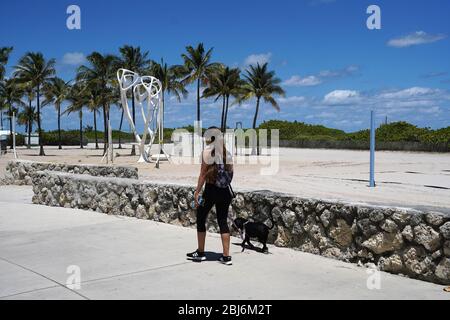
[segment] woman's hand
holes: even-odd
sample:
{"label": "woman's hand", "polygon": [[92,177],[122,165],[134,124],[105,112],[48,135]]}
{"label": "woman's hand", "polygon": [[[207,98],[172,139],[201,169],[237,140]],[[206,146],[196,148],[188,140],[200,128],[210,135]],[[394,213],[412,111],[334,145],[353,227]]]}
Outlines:
{"label": "woman's hand", "polygon": [[199,193],[200,192],[196,191],[195,190],[194,197],[195,208],[198,208],[199,206],[198,200],[199,198]]}

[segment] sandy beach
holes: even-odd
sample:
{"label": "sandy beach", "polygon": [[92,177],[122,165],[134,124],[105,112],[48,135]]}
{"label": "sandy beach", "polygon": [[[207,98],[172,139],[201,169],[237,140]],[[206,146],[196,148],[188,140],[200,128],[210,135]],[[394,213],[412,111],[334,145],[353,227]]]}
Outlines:
{"label": "sandy beach", "polygon": [[[235,178],[232,185],[238,190],[271,190],[305,197],[394,206],[450,212],[450,154],[401,152],[376,152],[376,188],[368,188],[369,166],[369,151],[309,149],[294,149],[280,148],[279,169],[275,175],[261,175],[261,169],[269,167],[267,155],[260,157],[258,164],[250,164],[250,157],[236,157],[235,161],[247,162],[235,165]],[[155,182],[165,182],[195,185],[199,168],[198,164],[181,164],[162,162],[159,169],[155,168],[155,163],[137,163],[138,156],[130,156],[130,145],[124,145],[124,149],[115,149],[116,158],[113,165],[129,165],[138,167],[140,179]],[[59,150],[55,147],[46,147],[46,157],[38,157],[38,148],[27,149],[23,147],[18,148],[18,158],[27,160],[66,163],[101,164],[102,150],[96,150],[92,143],[84,149],[74,146]],[[3,174],[7,161],[13,158],[13,153],[0,156],[0,169]],[[166,145],[166,151],[172,153],[172,145]]]}

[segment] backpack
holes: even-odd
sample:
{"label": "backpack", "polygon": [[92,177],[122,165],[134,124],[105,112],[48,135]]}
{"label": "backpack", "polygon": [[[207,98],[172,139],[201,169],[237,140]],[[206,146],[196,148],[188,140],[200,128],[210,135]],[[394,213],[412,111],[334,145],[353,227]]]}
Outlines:
{"label": "backpack", "polygon": [[233,176],[233,172],[229,172],[225,169],[225,165],[223,164],[217,164],[217,175],[215,183],[216,186],[220,188],[226,188],[230,186]]}

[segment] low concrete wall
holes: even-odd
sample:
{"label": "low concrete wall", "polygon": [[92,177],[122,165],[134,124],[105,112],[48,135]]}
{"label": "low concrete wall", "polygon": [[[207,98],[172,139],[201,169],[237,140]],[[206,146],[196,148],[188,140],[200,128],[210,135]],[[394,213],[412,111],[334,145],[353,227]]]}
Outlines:
{"label": "low concrete wall", "polygon": [[[327,201],[307,199],[269,192],[238,192],[232,204],[232,218],[238,216],[265,222],[270,226],[270,215],[276,220],[276,227],[270,232],[270,242],[278,246],[298,249],[302,251],[351,262],[374,263],[382,270],[415,278],[443,284],[450,284],[450,216],[435,212],[420,212],[396,208],[376,207],[353,204],[334,203]],[[193,187],[156,184],[128,179],[117,179],[68,174],[47,171],[36,173],[33,178],[34,203],[47,205],[85,209],[111,214],[124,215],[190,227],[195,227],[196,218],[195,212],[189,205],[193,199]],[[209,232],[218,232],[215,214],[211,213],[208,219]]]}
{"label": "low concrete wall", "polygon": [[50,171],[58,171],[79,174],[85,174],[93,176],[113,177],[138,179],[138,169],[134,167],[108,166],[103,166],[80,164],[65,164],[42,162],[38,162],[23,160],[13,160],[8,162],[6,169],[5,176],[2,180],[2,184],[27,185],[31,185],[32,181],[31,176],[37,171],[49,170]]}

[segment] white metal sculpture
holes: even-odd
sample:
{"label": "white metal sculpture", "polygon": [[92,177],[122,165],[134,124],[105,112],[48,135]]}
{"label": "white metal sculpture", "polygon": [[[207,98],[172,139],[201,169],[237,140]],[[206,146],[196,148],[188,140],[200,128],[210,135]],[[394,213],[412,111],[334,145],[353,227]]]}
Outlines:
{"label": "white metal sculpture", "polygon": [[[162,84],[157,78],[150,76],[141,76],[137,73],[126,69],[119,69],[117,72],[117,77],[119,84],[121,97],[121,101],[124,113],[130,125],[139,148],[140,156],[138,162],[151,162],[151,157],[150,155],[151,147],[154,142],[157,132],[161,132],[161,120]],[[142,135],[138,134],[136,127],[131,115],[128,103],[128,99],[127,94],[133,89],[135,102],[140,107],[142,118],[144,122],[144,131]],[[149,136],[149,144],[146,145],[147,136]],[[159,162],[159,156],[156,161]],[[161,145],[161,138],[159,142]]]}

